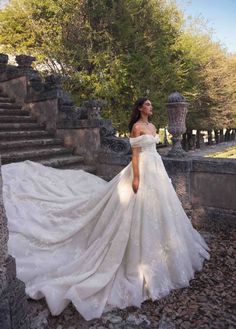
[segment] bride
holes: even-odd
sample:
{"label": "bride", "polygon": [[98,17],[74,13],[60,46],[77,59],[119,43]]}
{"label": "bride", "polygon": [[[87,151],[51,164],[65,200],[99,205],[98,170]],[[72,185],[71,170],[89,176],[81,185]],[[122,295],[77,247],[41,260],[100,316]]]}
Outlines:
{"label": "bride", "polygon": [[194,229],[179,200],[164,167],[161,157],[156,150],[157,137],[155,126],[148,121],[152,113],[152,105],[149,99],[141,98],[135,104],[129,125],[131,132],[130,142],[132,149],[132,161],[117,175],[109,182],[81,170],[61,170],[47,167],[31,161],[2,165],[3,183],[3,195],[9,227],[9,251],[16,259],[18,278],[25,282],[27,295],[36,300],[45,297],[52,315],[59,315],[71,301],[82,316],[87,320],[100,317],[102,313],[117,307],[121,309],[132,305],[139,307],[145,299],[160,299],[174,289],[188,286],[190,280],[194,278],[194,273],[202,269],[204,259],[209,259],[209,248],[200,234]]}

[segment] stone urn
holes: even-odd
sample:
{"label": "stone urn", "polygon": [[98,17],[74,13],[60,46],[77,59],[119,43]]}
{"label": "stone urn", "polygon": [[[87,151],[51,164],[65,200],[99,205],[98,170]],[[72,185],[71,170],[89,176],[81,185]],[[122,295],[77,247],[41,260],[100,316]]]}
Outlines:
{"label": "stone urn", "polygon": [[15,58],[15,59],[17,63],[19,68],[24,69],[31,69],[32,67],[31,68],[32,63],[36,60],[36,58],[32,56],[22,55],[17,55]]}
{"label": "stone urn", "polygon": [[8,55],[3,53],[0,53],[0,73],[4,73],[6,70],[8,62]]}
{"label": "stone urn", "polygon": [[173,144],[171,149],[166,156],[171,157],[176,157],[181,158],[186,157],[187,153],[183,150],[181,143],[182,138],[182,134],[186,132],[186,123],[185,125],[188,104],[185,99],[180,93],[176,92],[169,94],[167,105],[168,123],[168,130],[169,132],[172,136],[172,142]]}

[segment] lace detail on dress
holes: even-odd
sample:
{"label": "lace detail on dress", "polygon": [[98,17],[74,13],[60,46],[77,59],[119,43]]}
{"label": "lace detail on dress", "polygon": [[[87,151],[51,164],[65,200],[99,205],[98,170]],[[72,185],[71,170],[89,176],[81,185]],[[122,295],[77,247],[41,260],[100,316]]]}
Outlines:
{"label": "lace detail on dress", "polygon": [[98,317],[109,308],[117,307],[122,308],[133,305],[139,306],[147,298],[157,299],[166,295],[173,289],[187,286],[194,276],[194,272],[202,269],[204,259],[209,259],[208,247],[201,235],[194,229],[181,204],[167,174],[160,155],[156,151],[157,136],[143,135],[130,139],[131,147],[141,147],[139,162],[140,184],[136,195],[132,189],[132,163],[128,164],[124,169],[109,182],[81,170],[62,170],[50,168],[31,161],[26,161],[2,166],[4,203],[9,225],[9,251],[16,259],[18,278],[25,282],[27,295],[35,299],[45,297],[52,315],[59,315],[70,301],[86,320]]}

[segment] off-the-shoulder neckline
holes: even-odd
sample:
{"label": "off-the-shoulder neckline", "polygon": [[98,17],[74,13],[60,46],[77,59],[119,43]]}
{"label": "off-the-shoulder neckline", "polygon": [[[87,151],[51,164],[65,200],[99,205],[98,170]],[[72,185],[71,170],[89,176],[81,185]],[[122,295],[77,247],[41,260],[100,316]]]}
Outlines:
{"label": "off-the-shoulder neckline", "polygon": [[156,138],[156,134],[155,136],[152,134],[142,134],[142,135],[135,137],[129,137],[129,139],[135,139],[145,136],[150,136],[154,138]]}

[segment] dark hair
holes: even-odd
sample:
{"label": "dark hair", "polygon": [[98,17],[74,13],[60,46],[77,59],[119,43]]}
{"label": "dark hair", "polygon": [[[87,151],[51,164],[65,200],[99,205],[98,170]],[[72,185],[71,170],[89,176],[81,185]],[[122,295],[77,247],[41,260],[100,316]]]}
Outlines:
{"label": "dark hair", "polygon": [[134,104],[130,119],[128,126],[130,133],[132,130],[132,128],[135,123],[139,120],[141,114],[139,108],[149,99],[145,97],[143,97],[138,99],[137,99],[135,103]]}

